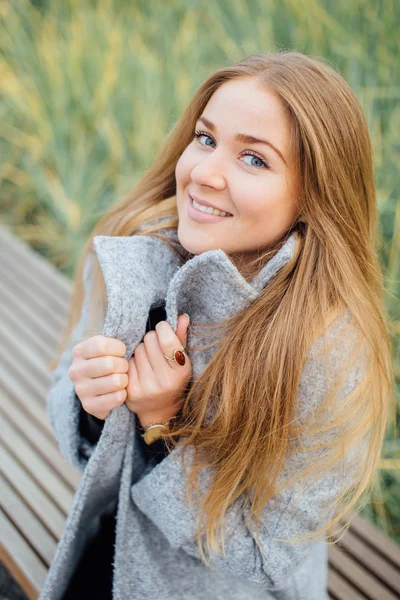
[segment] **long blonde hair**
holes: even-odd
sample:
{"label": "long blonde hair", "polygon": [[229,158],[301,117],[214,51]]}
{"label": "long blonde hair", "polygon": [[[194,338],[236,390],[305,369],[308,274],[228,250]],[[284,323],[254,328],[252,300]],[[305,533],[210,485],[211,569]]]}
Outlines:
{"label": "long blonde hair", "polygon": [[[192,138],[196,122],[214,92],[226,81],[251,75],[279,96],[290,118],[292,147],[301,189],[298,220],[294,224],[299,242],[293,259],[282,269],[250,306],[228,321],[221,344],[200,377],[189,387],[184,407],[168,438],[172,445],[195,448],[195,461],[187,474],[192,491],[197,489],[197,476],[205,466],[212,467],[213,478],[206,496],[199,499],[200,518],[197,538],[201,557],[208,563],[202,547],[202,528],[205,523],[206,549],[218,551],[220,540],[224,548],[223,525],[227,509],[240,498],[246,500],[250,519],[255,519],[257,532],[262,509],[270,498],[301,480],[309,484],[334,468],[367,440],[361,454],[354,452],[354,478],[335,503],[335,515],[306,537],[332,530],[368,489],[380,455],[389,416],[390,402],[394,398],[388,316],[384,313],[382,272],[376,251],[380,241],[370,139],[362,109],[352,89],[332,67],[295,51],[250,55],[235,64],[219,69],[204,81],[171,132],[153,164],[130,194],[109,210],[98,223],[86,245],[76,273],[71,313],[61,352],[79,316],[82,303],[82,274],[84,262],[95,235],[136,235],[155,235],[172,244],[160,229],[177,228],[175,165]],[[356,341],[349,357],[320,406],[302,423],[296,419],[298,387],[311,345],[321,331],[324,336],[335,315],[343,315],[347,308],[351,314],[350,329],[345,327],[336,343],[340,349],[349,346],[349,330]],[[285,472],[284,459],[307,439],[321,441],[305,448],[318,453],[318,464],[310,457],[297,472]],[[363,367],[357,386],[337,405],[332,400],[347,371],[362,363]],[[107,303],[99,264],[94,269],[93,297],[100,298],[103,312]],[[261,265],[272,255],[270,249],[258,259]],[[212,419],[207,421],[208,408],[217,406]],[[324,337],[323,352],[329,351]]]}

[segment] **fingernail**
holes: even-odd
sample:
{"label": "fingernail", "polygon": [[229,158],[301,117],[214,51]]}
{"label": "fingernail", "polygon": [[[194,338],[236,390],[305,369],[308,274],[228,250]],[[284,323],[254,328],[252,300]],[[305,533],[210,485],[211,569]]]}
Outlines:
{"label": "fingernail", "polygon": [[188,320],[187,325],[188,327],[190,324],[190,318],[188,314],[186,313],[183,314],[186,315]]}

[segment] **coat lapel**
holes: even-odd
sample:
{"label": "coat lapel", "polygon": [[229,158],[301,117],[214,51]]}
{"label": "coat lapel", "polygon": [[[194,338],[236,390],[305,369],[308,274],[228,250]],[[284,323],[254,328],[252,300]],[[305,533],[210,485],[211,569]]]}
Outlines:
{"label": "coat lapel", "polygon": [[[190,355],[194,380],[198,377],[216,352],[219,333],[207,333],[194,325],[217,324],[244,309],[261,291],[273,277],[293,256],[297,233],[292,233],[274,257],[266,263],[255,278],[247,282],[225,252],[220,249],[208,251],[196,256],[184,263],[177,253],[161,240],[151,236],[94,236],[93,243],[105,281],[108,303],[103,335],[120,339],[126,346],[125,358],[129,359],[145,334],[147,317],[152,304],[166,299],[166,321],[176,330],[178,316],[187,311],[193,325],[189,329],[187,343],[189,347],[207,345],[212,347]],[[129,410],[123,405],[112,411],[106,421],[107,431],[122,435],[128,426]]]}
{"label": "coat lapel", "polygon": [[104,277],[108,301],[108,307],[103,334],[123,341],[128,349],[125,356],[128,360],[145,334],[148,312],[155,302],[166,299],[166,319],[175,331],[178,317],[185,312],[189,314],[192,324],[188,333],[188,347],[213,344],[210,348],[191,357],[194,379],[199,376],[216,351],[217,333],[205,335],[195,324],[217,324],[242,310],[259,295],[262,290],[273,277],[293,256],[297,234],[292,233],[274,257],[264,265],[256,277],[248,283],[223,250],[219,249],[205,252],[183,263],[182,259],[163,241],[150,236],[95,236],[93,243]]}
{"label": "coat lapel", "polygon": [[196,324],[204,325],[217,324],[241,311],[258,296],[262,289],[281,267],[293,257],[296,236],[294,232],[271,260],[267,262],[255,278],[249,282],[243,277],[224,251],[220,249],[205,252],[186,262],[175,274],[169,285],[166,300],[167,320],[175,331],[178,316],[186,312],[190,317],[192,325],[189,329],[187,342],[189,347],[193,346],[212,345],[212,347],[190,354],[194,379],[198,377],[216,352],[216,344],[221,333],[215,330],[201,330]]}
{"label": "coat lapel", "polygon": [[163,241],[150,236],[95,236],[93,243],[104,277],[108,301],[108,306],[103,335],[119,339],[125,343],[127,349],[125,357],[129,359],[145,334],[147,317],[151,306],[158,301],[166,300],[166,319],[175,332],[178,316],[187,311],[192,323],[188,333],[188,346],[215,344],[210,348],[191,356],[194,379],[199,376],[216,350],[217,334],[206,334],[195,325],[217,324],[239,312],[258,296],[262,290],[273,277],[293,256],[297,234],[292,233],[281,248],[250,282],[246,281],[224,251],[220,249],[207,251],[185,262]]}
{"label": "coat lapel", "polygon": [[[129,360],[145,333],[148,313],[153,303],[165,298],[169,282],[183,261],[178,256],[168,245],[157,238],[149,236],[110,236],[98,235],[93,238],[93,245],[103,274],[107,295],[108,305],[102,335],[122,340],[126,347],[125,359]],[[109,413],[104,426],[102,438],[106,438],[108,447],[114,444],[124,444],[128,438],[132,423],[132,414],[124,403]]]}
{"label": "coat lapel", "polygon": [[152,304],[166,297],[169,283],[176,271],[181,266],[182,261],[178,256],[168,245],[157,238],[148,236],[107,236],[99,235],[94,237],[93,243],[102,271],[105,282],[108,304],[103,335],[110,337],[114,337],[124,342],[126,346],[126,358],[130,359],[135,348],[142,339],[145,333],[147,316]]}

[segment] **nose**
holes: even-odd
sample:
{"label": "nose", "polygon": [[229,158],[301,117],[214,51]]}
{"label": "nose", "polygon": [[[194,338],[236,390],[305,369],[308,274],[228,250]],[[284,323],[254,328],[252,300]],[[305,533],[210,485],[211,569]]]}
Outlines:
{"label": "nose", "polygon": [[226,186],[226,181],[224,173],[223,162],[222,156],[218,156],[216,151],[211,153],[194,167],[191,172],[191,180],[196,184],[200,186],[208,186],[220,190],[224,189]]}

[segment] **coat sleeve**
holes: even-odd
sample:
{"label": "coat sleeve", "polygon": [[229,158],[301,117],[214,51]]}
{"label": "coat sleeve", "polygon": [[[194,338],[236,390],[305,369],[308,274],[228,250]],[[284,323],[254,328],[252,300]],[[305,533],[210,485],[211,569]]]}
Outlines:
{"label": "coat sleeve", "polygon": [[[308,541],[290,543],[279,541],[275,538],[294,539],[316,530],[329,522],[334,513],[325,511],[325,507],[336,498],[343,484],[351,485],[353,476],[351,470],[336,468],[324,475],[314,484],[304,490],[304,483],[298,482],[288,489],[272,497],[263,508],[259,530],[260,547],[256,542],[255,536],[244,523],[246,515],[239,498],[227,510],[225,522],[229,532],[233,526],[233,534],[225,538],[225,553],[211,554],[209,558],[211,567],[256,584],[268,590],[275,590],[285,585],[288,576],[301,567],[312,547]],[[178,445],[164,461],[131,487],[132,498],[141,511],[151,519],[176,549],[180,548],[192,556],[200,559],[195,534],[197,530],[196,507],[191,508],[184,497],[187,480],[181,460],[181,449]],[[319,357],[305,362],[299,386],[299,411],[305,420],[316,405],[325,397],[325,364]],[[361,377],[360,363],[355,363],[355,368],[351,370],[338,395],[349,394]],[[287,472],[300,469],[309,464],[309,453],[303,451],[291,456],[287,461]],[[336,348],[329,360],[337,371],[345,359],[343,349]],[[199,489],[205,492],[211,480],[209,468],[200,473]],[[190,445],[184,457],[189,469],[194,456],[193,449]],[[313,538],[314,542],[323,540],[320,535]],[[365,452],[364,442],[358,451]],[[313,459],[318,460],[318,451]]]}
{"label": "coat sleeve", "polygon": [[79,470],[83,471],[97,442],[91,441],[81,431],[82,420],[81,413],[83,411],[82,406],[68,373],[69,368],[72,363],[72,348],[83,339],[89,323],[89,313],[90,295],[92,283],[92,268],[93,254],[88,254],[83,271],[84,296],[80,318],[56,367],[52,373],[50,386],[47,393],[46,400],[48,414],[61,452],[65,458]]}

